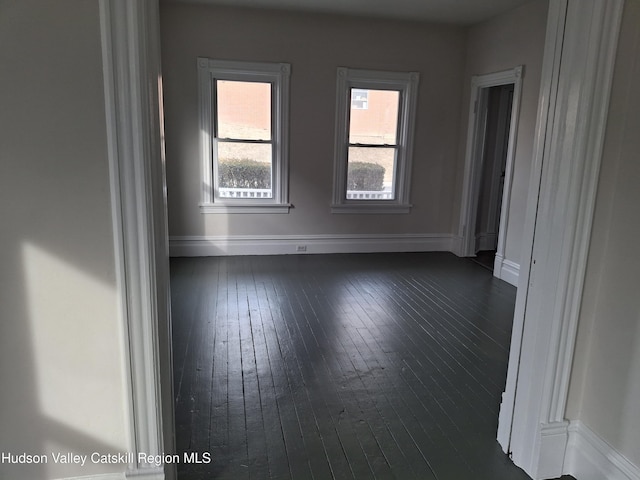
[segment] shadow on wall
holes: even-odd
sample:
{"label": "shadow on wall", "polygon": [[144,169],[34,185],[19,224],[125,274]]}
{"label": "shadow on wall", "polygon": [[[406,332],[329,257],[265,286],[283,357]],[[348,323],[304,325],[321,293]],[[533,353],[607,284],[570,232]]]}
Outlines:
{"label": "shadow on wall", "polygon": [[128,450],[128,443],[123,333],[118,314],[106,153],[104,103],[100,47],[99,3],[68,0],[52,3],[37,0],[3,1],[0,16],[0,55],[4,67],[0,80],[0,131],[3,135],[0,144],[0,230],[0,377],[0,455],[46,455],[47,463],[0,462],[0,479],[47,479],[126,471],[127,465],[55,463],[52,453],[115,453]]}
{"label": "shadow on wall", "polygon": [[[40,479],[112,471],[124,471],[127,465],[96,465],[88,457],[84,466],[74,462],[65,466],[67,460],[56,455],[70,453],[91,456],[95,451],[101,455],[116,454],[127,451],[124,414],[121,410],[124,404],[122,352],[116,332],[121,328],[117,325],[115,286],[109,273],[105,275],[78,267],[78,259],[68,261],[32,242],[15,240],[10,255],[14,262],[5,265],[5,272],[11,272],[12,284],[5,291],[9,296],[2,309],[11,316],[3,322],[2,375],[4,387],[2,397],[2,441],[0,451],[12,457],[0,465],[0,477]],[[76,252],[68,252],[68,258],[73,258]],[[32,457],[20,457],[21,453]],[[114,411],[121,414],[114,417]]]}

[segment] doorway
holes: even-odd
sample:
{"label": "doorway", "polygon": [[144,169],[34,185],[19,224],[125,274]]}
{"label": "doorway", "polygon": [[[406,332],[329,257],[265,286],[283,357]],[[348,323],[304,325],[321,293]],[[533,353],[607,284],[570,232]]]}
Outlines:
{"label": "doorway", "polygon": [[481,94],[484,98],[482,102],[485,106],[486,123],[484,143],[484,147],[482,151],[476,220],[475,237],[475,248],[476,260],[482,265],[493,271],[495,267],[495,257],[497,250],[500,227],[500,213],[504,186],[511,115],[513,100],[514,84],[508,84],[483,88]]}
{"label": "doorway", "polygon": [[509,262],[505,258],[505,247],[508,228],[508,220],[521,90],[522,66],[510,70],[484,75],[473,76],[472,83],[462,208],[460,225],[461,255],[474,258],[493,272],[494,276],[515,284],[509,272]]}
{"label": "doorway", "polygon": [[[567,8],[567,2],[551,1],[545,50],[532,180],[538,187],[529,193],[529,201],[523,246],[523,287],[518,294],[506,389],[501,410],[498,437],[501,447],[512,450],[514,462],[538,478],[538,465],[550,462],[542,453],[561,452],[552,459],[562,463],[564,448],[543,448],[567,431],[566,422],[549,422],[548,410],[565,405],[575,334],[574,311],[580,304],[582,278],[590,234],[594,192],[601,154],[598,150],[604,133],[608,98],[623,2],[605,2]],[[144,406],[131,411],[130,429],[136,437],[135,452],[162,452],[164,447],[172,451],[172,402],[147,385],[158,385],[157,379],[171,373],[171,352],[157,337],[170,328],[169,314],[164,308],[168,286],[164,270],[167,235],[163,228],[161,211],[162,175],[136,175],[126,182],[112,186],[112,206],[115,229],[135,255],[117,254],[118,273],[130,281],[124,282],[118,297],[134,300],[133,305],[141,308],[142,314],[123,313],[128,325],[149,335],[136,335],[124,357],[131,367],[130,405]],[[120,137],[109,130],[114,124],[125,140],[132,137],[126,132],[134,132],[151,144],[158,144],[147,116],[136,115],[149,98],[136,89],[132,95],[129,88],[114,89],[109,81],[107,85],[107,112],[114,116],[108,124],[112,173],[125,164],[145,173],[155,158],[151,148],[120,152],[116,140]],[[582,154],[566,158],[579,160],[577,170],[587,172],[580,182],[573,182],[556,204],[561,210],[560,224],[567,226],[551,235],[544,231],[539,237],[533,221],[537,213],[539,192],[543,192],[548,203],[550,176],[542,177],[542,158],[567,169],[561,152],[569,147]],[[154,62],[139,54],[130,63],[126,54],[142,47],[159,47],[157,36],[147,34],[154,22],[131,21],[130,17],[112,15],[126,25],[128,35],[114,37],[134,43],[131,48],[113,48],[111,31],[103,32],[102,40],[105,51],[105,74],[114,77],[116,68],[107,61],[112,58],[131,76],[120,75],[135,86],[131,79],[144,79],[143,85],[152,85],[145,75],[154,73]],[[529,277],[535,232],[538,254],[544,255],[555,248],[558,238],[579,252],[571,257],[572,261],[551,265],[547,276],[557,279],[553,282],[538,282],[534,291],[536,308],[542,302],[553,310],[553,315],[526,315],[538,321],[524,321],[524,305],[529,304]],[[586,117],[579,130],[562,136],[562,140],[550,153],[543,149],[559,136],[561,121],[553,123],[559,110],[559,120],[566,119],[569,93],[581,108],[574,110]],[[472,172],[468,147],[460,225],[459,253],[465,252]],[[571,307],[566,309],[548,300],[558,288],[576,292],[568,298]],[[157,7],[157,2],[132,4],[133,20],[158,18],[138,10]],[[101,3],[101,20],[108,29],[111,17],[107,1]],[[134,465],[130,474],[154,475],[147,466]],[[508,156],[502,212],[508,204],[504,199],[509,178],[509,160]],[[516,112],[519,104],[519,89],[516,81],[513,107]],[[138,202],[135,192],[158,201]],[[583,209],[570,209],[571,205],[585,205]],[[130,342],[130,335],[125,328],[125,341]],[[565,73],[560,77],[560,58]],[[515,403],[516,386],[520,399]],[[550,92],[559,93],[550,100]],[[132,248],[144,244],[150,248]],[[557,87],[571,85],[571,90]],[[513,123],[519,117],[512,113]],[[143,126],[131,121],[132,116]]]}

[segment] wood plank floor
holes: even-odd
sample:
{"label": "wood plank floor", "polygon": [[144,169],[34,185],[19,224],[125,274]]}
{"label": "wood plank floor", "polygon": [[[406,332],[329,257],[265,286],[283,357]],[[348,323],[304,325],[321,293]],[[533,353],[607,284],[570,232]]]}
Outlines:
{"label": "wood plank floor", "polygon": [[530,478],[510,463],[495,440],[500,399],[505,380],[515,289],[475,263],[444,253],[179,258],[171,259],[171,275],[177,444],[178,452],[211,452],[211,464],[178,464],[179,479],[361,479],[516,480]]}

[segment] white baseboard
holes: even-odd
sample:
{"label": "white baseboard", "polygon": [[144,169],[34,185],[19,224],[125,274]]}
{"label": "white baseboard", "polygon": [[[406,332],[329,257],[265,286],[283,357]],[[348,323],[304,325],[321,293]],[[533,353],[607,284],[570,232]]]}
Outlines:
{"label": "white baseboard", "polygon": [[57,479],[60,480],[125,480],[126,478],[124,472],[118,472],[120,473],[101,474],[85,476],[73,477],[68,477]]}
{"label": "white baseboard", "polygon": [[457,235],[452,235],[451,238],[451,249],[450,251],[459,257],[465,257],[463,250],[463,246],[462,237]]}
{"label": "white baseboard", "polygon": [[143,469],[131,471],[128,471],[125,476],[125,480],[165,480],[165,476],[163,468],[158,469],[154,468],[152,469]]}
{"label": "white baseboard", "polygon": [[572,421],[569,426],[569,440],[565,457],[564,474],[571,475],[580,480],[640,480],[640,467],[634,464],[583,423],[579,421]]}
{"label": "white baseboard", "polygon": [[554,422],[541,425],[540,430],[540,435],[539,452],[536,466],[534,470],[535,474],[534,478],[543,479],[558,478],[563,474],[563,470],[565,454],[568,441],[568,421]]}
{"label": "white baseboard", "polygon": [[519,273],[520,265],[512,261],[505,259],[501,256],[496,254],[494,262],[494,275],[499,278],[509,283],[514,286],[518,286]]}
{"label": "white baseboard", "polygon": [[122,472],[105,474],[100,474],[84,476],[63,478],[57,480],[165,480],[165,476],[162,468],[153,468],[149,469],[130,470],[126,472]]}
{"label": "white baseboard", "polygon": [[192,236],[170,237],[169,243],[171,257],[194,256],[257,255],[303,254],[346,253],[399,252],[455,251],[455,239],[453,235],[445,234],[401,234],[361,235],[289,235],[267,236]]}

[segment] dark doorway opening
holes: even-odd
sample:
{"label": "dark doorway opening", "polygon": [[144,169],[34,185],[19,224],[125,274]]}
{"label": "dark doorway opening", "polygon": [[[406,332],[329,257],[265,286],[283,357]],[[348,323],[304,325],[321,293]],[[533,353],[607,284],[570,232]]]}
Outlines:
{"label": "dark doorway opening", "polygon": [[485,104],[486,125],[482,152],[480,182],[478,193],[478,207],[476,216],[475,249],[477,262],[493,271],[500,229],[500,221],[509,141],[514,89],[514,83],[484,88],[482,94],[486,99]]}

